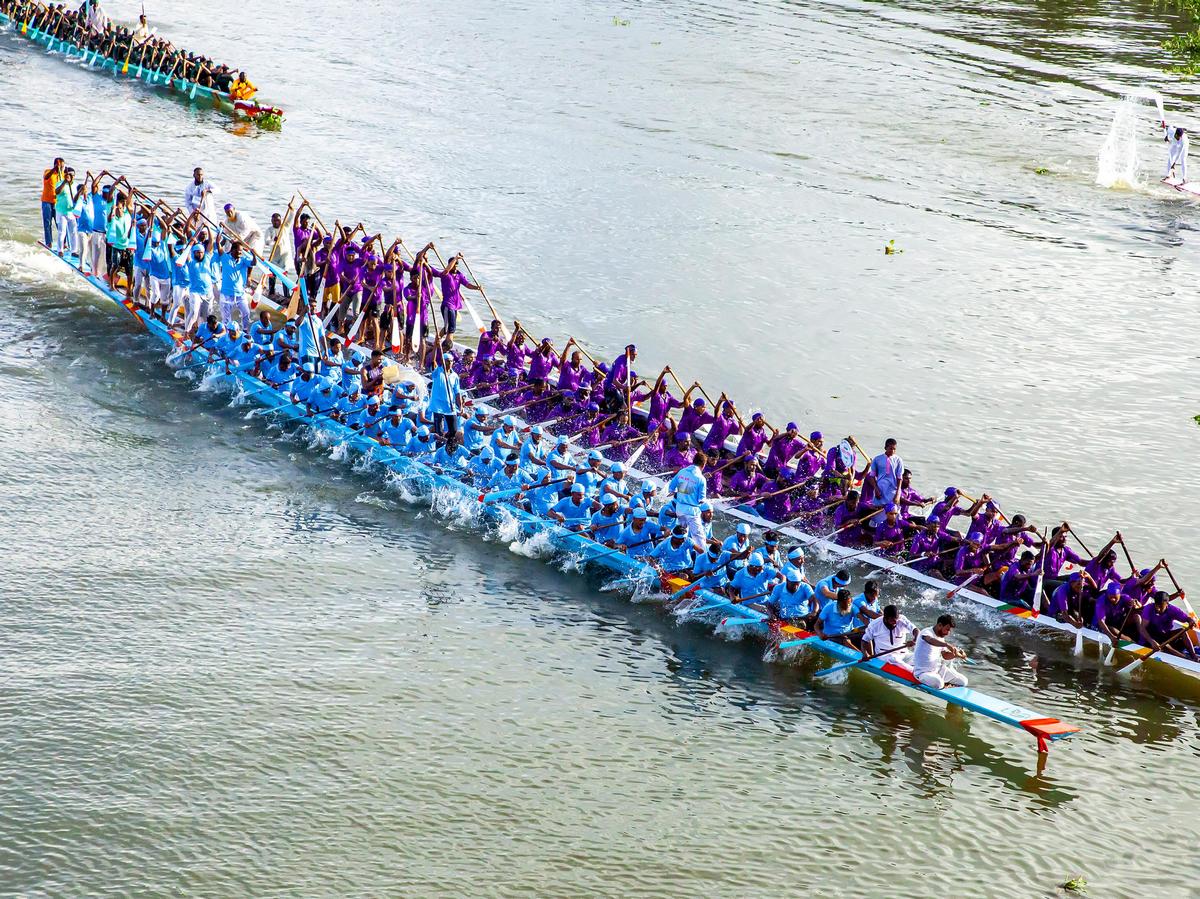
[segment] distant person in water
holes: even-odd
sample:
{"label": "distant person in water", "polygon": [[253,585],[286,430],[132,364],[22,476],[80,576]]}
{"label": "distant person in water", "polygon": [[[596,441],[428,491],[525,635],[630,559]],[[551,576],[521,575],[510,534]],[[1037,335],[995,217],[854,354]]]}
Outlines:
{"label": "distant person in water", "polygon": [[1172,178],[1172,172],[1178,165],[1180,172],[1179,183],[1187,183],[1187,158],[1189,146],[1188,136],[1184,128],[1169,126],[1164,120],[1161,125],[1165,133],[1163,138],[1168,144],[1168,158],[1167,165],[1163,180],[1169,182]]}

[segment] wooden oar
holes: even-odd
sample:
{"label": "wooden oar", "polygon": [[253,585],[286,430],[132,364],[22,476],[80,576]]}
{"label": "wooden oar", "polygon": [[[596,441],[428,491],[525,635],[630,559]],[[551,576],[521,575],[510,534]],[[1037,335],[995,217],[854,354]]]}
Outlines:
{"label": "wooden oar", "polygon": [[742,598],[735,599],[731,599],[723,597],[721,602],[711,603],[699,608],[690,608],[686,610],[686,614],[696,614],[714,609],[729,604],[736,606],[757,599],[770,595],[774,591],[774,586],[772,588],[761,593]]}
{"label": "wooden oar", "polygon": [[466,267],[469,274],[474,284],[478,285],[481,293],[494,319],[500,321],[501,325],[501,333],[507,340],[510,335],[504,323],[489,298],[481,282],[474,274],[469,263],[465,257],[460,254],[460,258]]}
{"label": "wooden oar", "polygon": [[569,437],[569,442],[574,443],[584,434],[589,431],[601,428],[619,416],[619,412],[606,417],[595,423],[589,425],[579,432]]}
{"label": "wooden oar", "polygon": [[655,541],[656,537],[650,537],[646,539],[632,544],[628,544],[623,548],[619,546],[608,549],[604,552],[593,556],[585,557],[582,561],[593,561],[617,553],[626,552],[631,549],[651,543]]}
{"label": "wooden oar", "polygon": [[815,673],[814,677],[825,677],[849,668],[862,664],[871,660],[877,658],[911,647],[912,643],[898,645],[882,652],[869,655],[863,655],[857,660],[847,662],[824,669]]}
{"label": "wooden oar", "polygon": [[1119,642],[1123,638],[1125,630],[1132,616],[1139,608],[1136,604],[1131,601],[1130,607],[1122,623],[1121,627],[1118,631],[1115,639],[1111,640],[1111,644],[1110,649],[1103,659],[1102,663],[1106,666],[1110,666],[1114,664]]}
{"label": "wooden oar", "polygon": [[1128,665],[1120,669],[1115,673],[1119,676],[1128,676],[1145,662],[1160,652],[1172,642],[1182,635],[1188,632],[1190,628],[1185,627],[1179,629],[1165,640],[1160,643],[1158,648],[1152,651],[1147,655],[1136,658]]}
{"label": "wooden oar", "polygon": [[947,600],[953,599],[957,594],[966,588],[982,575],[982,573],[977,573],[968,577],[962,584],[947,592],[946,597]]}

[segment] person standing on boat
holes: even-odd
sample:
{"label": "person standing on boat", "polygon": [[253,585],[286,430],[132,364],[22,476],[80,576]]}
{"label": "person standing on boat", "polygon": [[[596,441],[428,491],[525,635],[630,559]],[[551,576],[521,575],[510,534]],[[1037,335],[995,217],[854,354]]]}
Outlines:
{"label": "person standing on boat", "polygon": [[[271,248],[271,255],[268,261],[285,273],[290,273],[295,266],[295,234],[292,224],[294,212],[288,208],[284,214],[272,213],[271,223],[264,236],[265,244]],[[268,295],[274,297],[276,292],[277,278],[273,272],[268,279]]]}
{"label": "person standing on boat", "polygon": [[68,167],[64,169],[63,175],[55,189],[55,221],[57,232],[54,249],[60,257],[75,255],[78,250],[77,224],[78,218],[76,209],[80,198],[80,191],[74,183],[74,170]]}
{"label": "person standing on boat", "polygon": [[133,47],[140,47],[152,38],[152,32],[149,27],[146,15],[144,13],[139,16],[138,22],[132,32],[131,38]]}
{"label": "person standing on boat", "polygon": [[953,618],[949,613],[939,616],[934,626],[921,630],[916,638],[912,660],[913,674],[922,684],[938,690],[948,687],[965,687],[968,679],[948,663],[958,658],[966,658],[965,653],[946,640],[956,625]]}
{"label": "person standing on boat", "polygon": [[222,322],[228,326],[236,306],[244,330],[248,332],[250,327],[250,310],[246,292],[248,278],[258,262],[258,257],[253,249],[247,250],[248,255],[243,253],[243,244],[239,241],[234,241],[227,251],[221,253],[218,260],[221,273],[220,284],[220,305]]}
{"label": "person standing on boat", "polygon": [[1164,139],[1168,144],[1168,158],[1163,180],[1171,181],[1173,170],[1178,166],[1180,170],[1180,179],[1177,183],[1182,184],[1187,182],[1187,159],[1189,147],[1189,140],[1185,128],[1170,125],[1165,121],[1161,121],[1161,126],[1164,132]]}
{"label": "person standing on boat", "polygon": [[428,401],[427,410],[433,419],[433,429],[436,434],[449,437],[458,435],[459,416],[462,411],[462,400],[459,376],[446,362],[444,354],[439,350],[436,355],[436,365],[431,374],[430,394]]}
{"label": "person standing on boat", "polygon": [[185,210],[189,216],[198,210],[206,217],[215,222],[216,218],[216,205],[213,186],[204,180],[203,168],[196,167],[193,172],[193,179],[185,192],[184,202]]}
{"label": "person standing on boat", "polygon": [[230,203],[224,204],[225,227],[259,258],[264,251],[264,237],[262,229],[257,224],[248,214],[239,211]]}
{"label": "person standing on boat", "polygon": [[900,489],[904,468],[903,461],[896,453],[897,439],[888,437],[884,445],[884,452],[876,456],[871,462],[869,469],[874,481],[876,492],[874,506],[881,508],[894,503],[898,508],[900,501]]}
{"label": "person standing on boat", "polygon": [[109,18],[101,8],[99,0],[90,0],[86,14],[85,20],[87,29],[91,34],[102,35],[106,33],[109,27],[110,22]]}
{"label": "person standing on boat", "polygon": [[441,311],[445,327],[444,333],[449,335],[456,333],[458,315],[464,304],[460,289],[465,288],[479,292],[480,287],[457,270],[462,257],[459,253],[449,260],[443,271],[431,266],[428,271],[440,281]]}
{"label": "person standing on boat", "polygon": [[52,167],[44,170],[41,197],[41,206],[44,235],[44,245],[50,249],[54,249],[54,226],[56,210],[57,189],[63,178],[65,170],[65,161],[62,157],[58,157],[53,160]]}
{"label": "person standing on boat", "polygon": [[671,480],[668,487],[669,492],[674,496],[677,519],[685,528],[698,552],[703,552],[705,547],[704,529],[701,520],[701,505],[707,500],[707,482],[703,470],[708,461],[703,452],[698,452],[689,465],[681,469]]}

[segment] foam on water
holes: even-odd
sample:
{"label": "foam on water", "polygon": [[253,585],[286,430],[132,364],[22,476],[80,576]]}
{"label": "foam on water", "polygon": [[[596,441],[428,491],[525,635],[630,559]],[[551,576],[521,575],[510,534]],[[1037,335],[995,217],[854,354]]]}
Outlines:
{"label": "foam on water", "polygon": [[554,551],[549,531],[542,530],[527,539],[519,537],[508,544],[510,551],[518,555],[534,559],[541,559],[552,555]]}
{"label": "foam on water", "polygon": [[1126,95],[1120,100],[1115,110],[1108,134],[1098,153],[1096,182],[1105,188],[1135,188],[1139,185],[1138,176],[1137,129],[1140,105],[1134,97]]}

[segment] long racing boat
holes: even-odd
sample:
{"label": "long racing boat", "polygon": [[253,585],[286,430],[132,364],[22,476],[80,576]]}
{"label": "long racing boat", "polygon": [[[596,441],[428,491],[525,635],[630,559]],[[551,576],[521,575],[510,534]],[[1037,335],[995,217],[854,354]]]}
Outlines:
{"label": "long racing boat", "polygon": [[44,47],[48,53],[60,53],[69,58],[79,58],[89,67],[97,71],[106,71],[118,76],[126,76],[174,94],[191,102],[203,103],[228,114],[244,117],[269,130],[277,130],[283,123],[283,110],[276,106],[263,104],[255,100],[240,100],[225,92],[161,71],[140,65],[128,59],[120,60],[105,56],[42,30],[27,22],[20,22],[0,11],[0,28],[11,28],[16,34]]}
{"label": "long racing boat", "polygon": [[[502,500],[494,502],[452,471],[443,471],[373,439],[324,414],[310,412],[274,386],[246,372],[217,361],[211,367],[211,377],[226,381],[230,388],[271,415],[317,430],[333,441],[404,479],[409,486],[429,491],[446,491],[463,503],[474,504],[481,519],[514,521],[524,537],[543,535],[556,552],[571,556],[582,564],[616,573],[635,593],[639,586],[689,594],[690,600],[682,608],[683,615],[725,629],[744,631],[773,647],[784,646],[783,655],[808,647],[914,693],[924,694],[1034,735],[1039,753],[1046,753],[1050,744],[1078,732],[1080,728],[969,687],[936,689],[919,683],[907,669],[882,658],[861,662],[861,654],[839,643],[793,627],[772,622],[761,613],[677,577],[664,577],[644,562]],[[209,351],[199,349],[183,335],[111,289],[105,281],[81,271],[77,257],[62,257],[43,247],[106,299],[126,310],[152,336],[168,348],[168,361],[175,367],[208,366]],[[291,289],[293,278],[265,262],[271,272]],[[278,312],[278,306],[263,298],[259,303]],[[405,374],[426,378],[414,370]]]}

